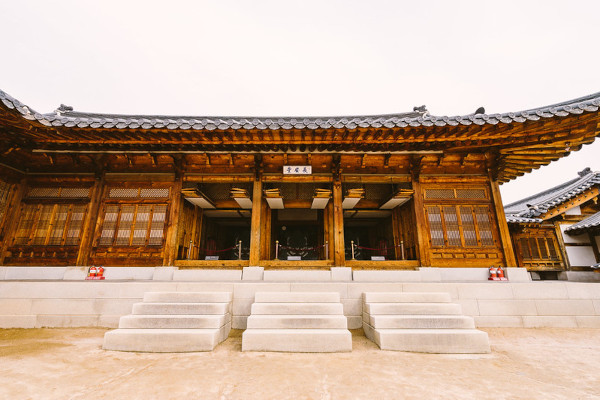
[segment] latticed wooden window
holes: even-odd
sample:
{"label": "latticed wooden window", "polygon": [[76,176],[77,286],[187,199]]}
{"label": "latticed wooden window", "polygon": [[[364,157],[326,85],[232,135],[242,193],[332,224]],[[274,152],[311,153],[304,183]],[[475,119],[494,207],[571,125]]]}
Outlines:
{"label": "latticed wooden window", "polygon": [[474,207],[478,229],[479,229],[479,235],[482,246],[494,246],[494,240],[492,230],[492,226],[490,218],[490,212],[488,207]]}
{"label": "latticed wooden window", "polygon": [[491,222],[490,211],[489,206],[459,205],[461,206],[449,205],[431,205],[426,207],[428,218],[431,241],[433,247],[490,247],[495,245]]}
{"label": "latticed wooden window", "polygon": [[444,231],[441,219],[441,215],[439,207],[435,206],[432,206],[427,208],[432,245],[437,247],[440,246],[444,246],[445,243],[444,238]]}
{"label": "latticed wooden window", "polygon": [[110,204],[105,206],[104,219],[98,245],[103,246],[161,246],[163,243],[167,209],[167,205],[163,204]]}
{"label": "latticed wooden window", "polygon": [[465,246],[470,247],[477,246],[478,243],[477,238],[477,232],[475,227],[474,216],[473,218],[472,208],[467,206],[461,206],[460,209],[460,213],[462,224],[463,234]]}
{"label": "latticed wooden window", "polygon": [[21,213],[14,242],[15,245],[54,246],[75,246],[79,244],[83,222],[87,207],[86,205],[68,204],[24,204]]}
{"label": "latticed wooden window", "polygon": [[8,206],[8,199],[10,191],[11,185],[5,182],[1,181],[0,182],[0,223],[2,223],[3,218],[6,212],[6,210]]}
{"label": "latticed wooden window", "polygon": [[519,240],[522,258],[526,261],[556,261],[560,260],[557,250],[557,245],[556,240],[552,237],[521,237]]}

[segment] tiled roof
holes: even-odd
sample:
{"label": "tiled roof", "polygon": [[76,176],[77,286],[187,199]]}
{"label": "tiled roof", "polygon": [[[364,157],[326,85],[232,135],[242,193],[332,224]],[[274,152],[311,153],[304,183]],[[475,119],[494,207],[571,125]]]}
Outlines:
{"label": "tiled roof", "polygon": [[513,216],[506,215],[506,219],[508,223],[542,223],[543,221],[542,219],[538,218],[529,218]]}
{"label": "tiled roof", "polygon": [[600,92],[562,103],[523,111],[498,114],[472,114],[460,116],[432,116],[422,107],[415,107],[413,112],[394,114],[367,116],[323,117],[200,117],[178,116],[120,115],[76,112],[70,107],[62,106],[53,113],[45,114],[38,113],[6,93],[0,90],[0,101],[10,109],[16,109],[25,119],[37,121],[43,125],[57,127],[61,126],[85,128],[150,129],[154,128],[161,129],[205,130],[246,129],[271,130],[286,129],[321,129],[334,128],[338,129],[373,128],[418,127],[422,126],[493,125],[500,123],[522,123],[528,121],[535,121],[546,118],[560,117],[587,112],[597,112],[600,107]]}
{"label": "tiled roof", "polygon": [[589,229],[594,228],[600,227],[600,212],[595,214],[578,222],[565,229],[565,233],[566,232],[570,234],[575,233]]}
{"label": "tiled roof", "polygon": [[580,172],[579,177],[529,197],[507,205],[504,208],[508,223],[516,223],[521,222],[513,219],[522,218],[526,219],[535,218],[545,213],[550,209],[559,205],[567,201],[585,191],[595,185],[600,185],[600,172],[593,172],[588,169]]}

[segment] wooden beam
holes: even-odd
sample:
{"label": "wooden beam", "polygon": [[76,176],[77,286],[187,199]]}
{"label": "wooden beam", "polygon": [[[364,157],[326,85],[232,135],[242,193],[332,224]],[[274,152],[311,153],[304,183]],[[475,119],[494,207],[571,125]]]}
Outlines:
{"label": "wooden beam", "polygon": [[253,200],[251,218],[250,250],[249,263],[250,266],[258,266],[260,258],[261,234],[261,216],[262,194],[262,174],[257,173],[257,177],[254,181],[253,186]]}
{"label": "wooden beam", "polygon": [[429,235],[426,229],[428,225],[426,220],[425,211],[423,200],[423,190],[418,175],[413,174],[412,187],[414,191],[413,202],[416,225],[417,243],[420,265],[424,267],[431,267],[430,254]]}
{"label": "wooden beam", "polygon": [[91,199],[88,205],[85,220],[84,220],[81,232],[81,239],[76,264],[78,266],[87,266],[89,262],[89,258],[92,250],[92,246],[96,224],[98,218],[104,190],[104,175],[100,175],[96,180],[91,189]]}
{"label": "wooden beam", "polygon": [[12,191],[11,197],[7,203],[7,207],[5,211],[6,222],[4,224],[3,229],[0,233],[0,258],[0,265],[3,265],[9,245],[12,244],[20,215],[21,203],[27,187],[27,181],[25,177],[19,182],[21,183],[16,184]]}
{"label": "wooden beam", "polygon": [[165,237],[166,239],[163,251],[163,266],[173,266],[177,255],[177,229],[181,207],[182,199],[181,191],[182,187],[182,176],[178,176],[171,189],[169,218]]}
{"label": "wooden beam", "polygon": [[341,179],[337,179],[333,185],[333,221],[334,241],[333,245],[334,249],[334,266],[345,266],[345,251],[344,232],[343,209],[342,204],[343,200],[342,185]]}
{"label": "wooden beam", "polygon": [[517,267],[518,265],[513,247],[503,206],[498,182],[497,180],[492,180],[490,174],[490,186],[497,224],[499,232],[504,255],[505,263],[505,267]]}

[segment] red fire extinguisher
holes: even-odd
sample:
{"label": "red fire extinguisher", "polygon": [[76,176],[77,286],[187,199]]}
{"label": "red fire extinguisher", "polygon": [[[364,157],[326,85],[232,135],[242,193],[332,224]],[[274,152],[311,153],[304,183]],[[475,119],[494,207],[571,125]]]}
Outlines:
{"label": "red fire extinguisher", "polygon": [[93,277],[97,276],[97,268],[94,266],[92,266],[89,268],[88,277]]}
{"label": "red fire extinguisher", "polygon": [[505,276],[504,271],[500,265],[497,269],[497,278],[500,280],[508,280]]}
{"label": "red fire extinguisher", "polygon": [[490,275],[488,279],[489,280],[498,280],[497,269],[493,266],[492,265],[489,269],[489,273]]}
{"label": "red fire extinguisher", "polygon": [[104,275],[103,275],[105,270],[103,266],[99,266],[97,269],[97,276],[101,278],[102,279],[104,279]]}

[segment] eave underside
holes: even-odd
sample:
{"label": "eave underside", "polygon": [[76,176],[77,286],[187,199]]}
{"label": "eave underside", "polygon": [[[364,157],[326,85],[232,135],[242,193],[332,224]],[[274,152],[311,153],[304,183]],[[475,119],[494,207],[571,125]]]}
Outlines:
{"label": "eave underside", "polygon": [[[35,120],[27,120],[17,111],[0,105],[0,163],[22,171],[35,172],[97,172],[99,168],[112,170],[158,172],[181,168],[205,173],[198,163],[213,169],[215,165],[221,165],[223,170],[237,173],[248,172],[257,167],[255,154],[303,154],[297,161],[314,165],[329,173],[336,162],[333,155],[342,153],[341,166],[348,165],[347,170],[369,173],[407,173],[416,164],[433,173],[484,173],[488,171],[500,182],[508,181],[567,155],[594,141],[600,132],[600,119],[598,111],[583,112],[519,122],[486,124],[366,128],[271,129],[181,129],[105,128],[54,126],[46,126]],[[276,166],[289,164],[287,157],[277,156]]]}

